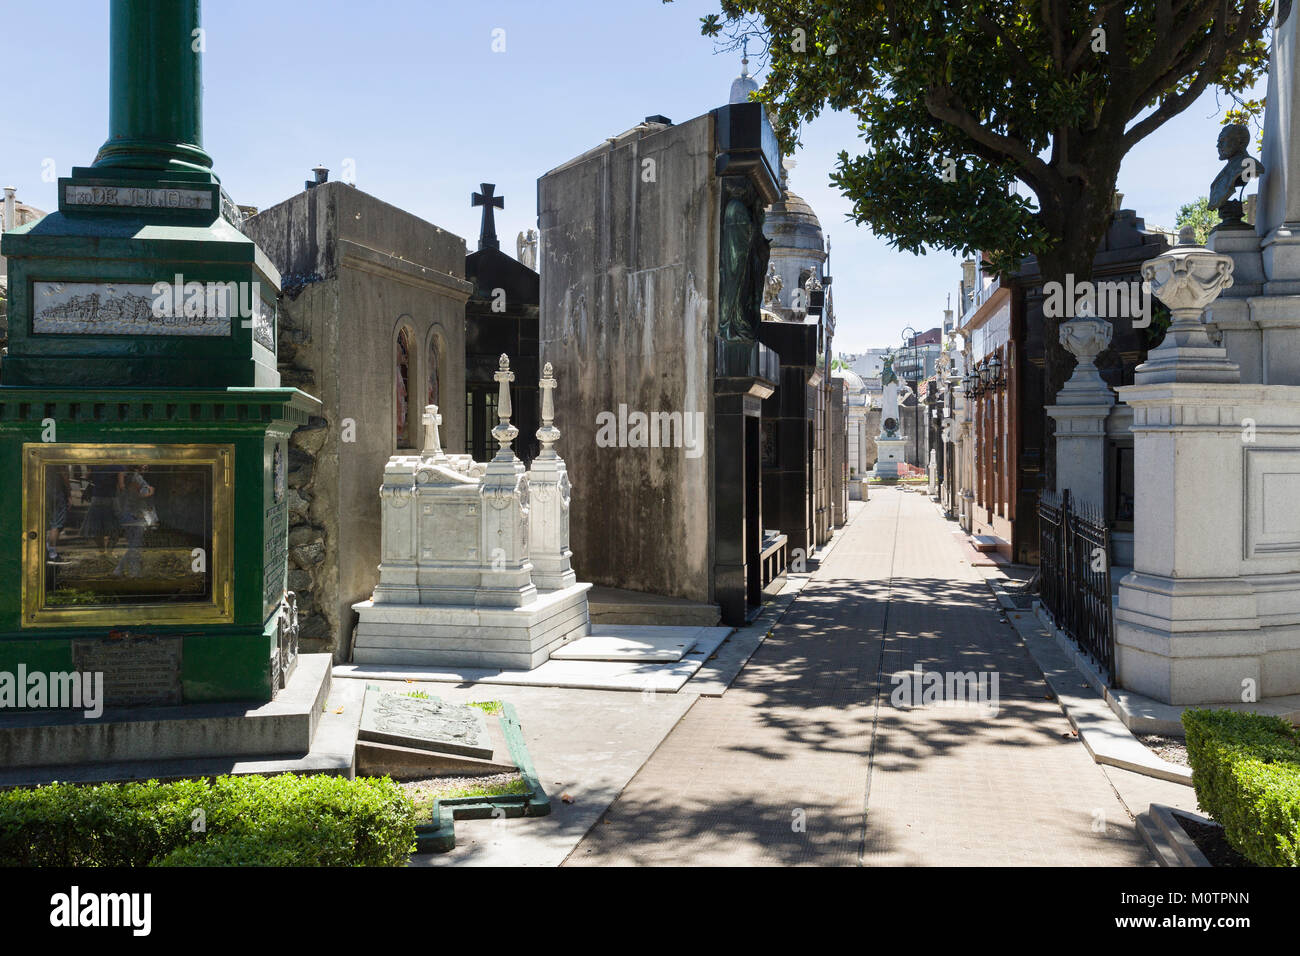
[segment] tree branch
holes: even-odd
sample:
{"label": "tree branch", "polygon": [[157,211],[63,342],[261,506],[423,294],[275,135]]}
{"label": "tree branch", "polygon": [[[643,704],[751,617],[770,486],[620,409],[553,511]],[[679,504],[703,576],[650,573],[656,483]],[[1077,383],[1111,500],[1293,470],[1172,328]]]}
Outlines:
{"label": "tree branch", "polygon": [[1039,184],[1051,188],[1058,175],[1022,142],[984,127],[970,112],[954,102],[953,90],[947,88],[931,89],[925,95],[924,100],[927,110],[931,115],[963,132],[970,139],[1003,160],[1009,159],[1016,163],[1029,177],[1033,177]]}

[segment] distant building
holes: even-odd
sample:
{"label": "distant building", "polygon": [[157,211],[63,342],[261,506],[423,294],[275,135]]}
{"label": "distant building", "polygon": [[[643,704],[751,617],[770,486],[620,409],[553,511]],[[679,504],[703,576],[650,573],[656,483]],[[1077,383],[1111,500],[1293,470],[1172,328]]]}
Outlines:
{"label": "distant building", "polygon": [[[9,186],[4,188],[3,206],[0,210],[0,235],[16,228],[37,220],[45,216],[45,212],[27,204],[18,201],[16,197],[16,187]],[[7,295],[7,269],[5,257],[0,256],[0,296]]]}

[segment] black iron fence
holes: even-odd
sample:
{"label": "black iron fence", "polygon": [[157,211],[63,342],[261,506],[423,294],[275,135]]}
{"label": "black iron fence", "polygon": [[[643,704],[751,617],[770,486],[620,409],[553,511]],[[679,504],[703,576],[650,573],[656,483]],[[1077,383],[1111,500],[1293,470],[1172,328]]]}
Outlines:
{"label": "black iron fence", "polygon": [[1044,605],[1058,626],[1096,662],[1110,684],[1114,679],[1114,638],[1110,568],[1110,531],[1101,514],[1085,504],[1072,501],[1067,489],[1061,496],[1045,491],[1040,494],[1038,509],[1040,540],[1040,594]]}

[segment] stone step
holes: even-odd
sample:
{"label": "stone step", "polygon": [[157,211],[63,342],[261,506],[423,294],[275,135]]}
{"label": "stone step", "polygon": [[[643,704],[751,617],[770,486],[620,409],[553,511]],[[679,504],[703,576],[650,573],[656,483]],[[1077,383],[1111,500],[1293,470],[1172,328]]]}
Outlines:
{"label": "stone step", "polygon": [[551,659],[566,660],[665,662],[679,661],[696,645],[698,635],[704,628],[678,627],[659,628],[630,626],[623,627],[603,625],[598,632],[571,642],[551,654]]}
{"label": "stone step", "polygon": [[[1211,865],[1192,839],[1174,817],[1175,808],[1161,804],[1152,804],[1147,812],[1139,815],[1137,819],[1139,832],[1162,866],[1207,867]],[[1176,810],[1180,814],[1206,824],[1213,824],[1208,818],[1183,810]]]}
{"label": "stone step", "polygon": [[[11,712],[0,718],[0,766],[5,768],[0,787],[31,777],[27,769],[61,767],[57,780],[134,779],[139,764],[159,768],[149,775],[165,774],[167,765],[176,765],[178,777],[201,768],[217,768],[217,772],[264,772],[254,768],[235,771],[234,765],[266,763],[276,766],[309,756],[331,691],[332,657],[328,654],[302,654],[289,682],[273,701],[261,704],[225,703],[109,708],[97,720],[63,712]],[[344,767],[335,754],[310,762],[327,772],[351,772],[351,747]]]}

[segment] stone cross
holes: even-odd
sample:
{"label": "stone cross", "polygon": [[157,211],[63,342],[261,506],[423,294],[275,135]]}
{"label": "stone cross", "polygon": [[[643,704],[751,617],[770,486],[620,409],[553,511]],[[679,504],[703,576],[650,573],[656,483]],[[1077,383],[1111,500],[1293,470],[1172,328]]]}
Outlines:
{"label": "stone cross", "polygon": [[494,217],[494,208],[504,208],[504,197],[494,195],[495,184],[487,183],[480,183],[481,192],[472,193],[472,207],[483,206],[481,232],[478,246],[479,250],[490,249],[499,249],[499,241],[496,235]]}
{"label": "stone cross", "polygon": [[557,384],[551,362],[546,362],[539,385],[542,395],[542,404],[541,415],[542,425],[535,434],[542,446],[540,457],[551,458],[556,456],[553,446],[561,436],[560,431],[553,426],[554,414],[554,403],[553,392]]}
{"label": "stone cross", "polygon": [[502,352],[499,361],[499,368],[493,377],[499,384],[498,412],[499,424],[492,429],[493,436],[500,446],[498,457],[509,455],[513,458],[513,453],[510,449],[510,444],[518,434],[518,429],[509,422],[512,412],[509,386],[515,379],[515,374],[510,369],[508,356]]}
{"label": "stone cross", "polygon": [[422,419],[425,435],[423,453],[425,457],[440,458],[444,455],[441,446],[439,428],[443,421],[443,417],[439,414],[437,405],[432,404],[426,405]]}

